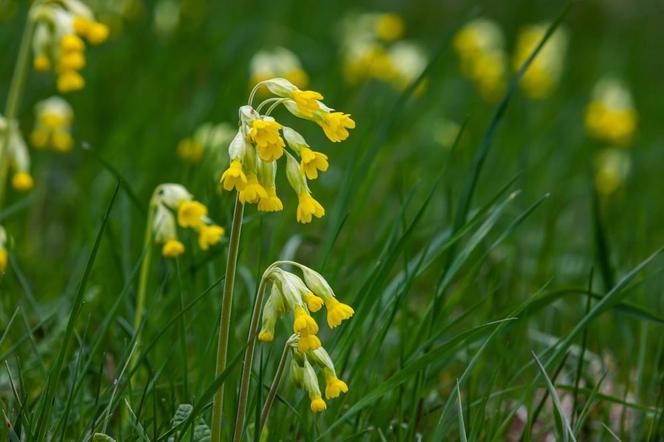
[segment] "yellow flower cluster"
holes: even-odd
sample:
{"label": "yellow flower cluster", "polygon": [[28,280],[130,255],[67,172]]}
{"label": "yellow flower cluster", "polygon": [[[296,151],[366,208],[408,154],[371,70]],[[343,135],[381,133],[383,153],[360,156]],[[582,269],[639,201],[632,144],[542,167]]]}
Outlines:
{"label": "yellow flower cluster", "polygon": [[347,385],[337,377],[333,363],[329,355],[321,345],[321,340],[316,336],[320,328],[311,314],[319,311],[325,306],[327,313],[327,323],[330,328],[334,328],[353,316],[354,310],[337,299],[332,289],[322,275],[307,267],[293,262],[302,271],[304,282],[298,275],[283,270],[273,265],[269,268],[265,276],[272,284],[272,291],[265,304],[262,317],[262,327],[257,339],[264,342],[271,342],[274,338],[276,324],[279,318],[291,312],[293,313],[293,330],[295,334],[288,342],[292,343],[293,357],[291,370],[297,385],[304,389],[310,397],[312,411],[319,412],[326,409],[326,404],[322,398],[316,374],[311,363],[320,367],[326,380],[325,397],[332,400],[348,390]]}
{"label": "yellow flower cluster", "polygon": [[303,89],[307,87],[308,83],[308,77],[296,55],[288,49],[281,47],[277,47],[272,49],[259,51],[254,55],[250,61],[250,82],[252,87],[262,82],[276,77],[285,78],[299,88]]}
{"label": "yellow flower cluster", "polygon": [[78,90],[84,88],[85,82],[80,72],[86,64],[84,39],[93,44],[99,44],[107,39],[109,31],[107,26],[96,21],[92,12],[85,4],[78,0],[63,0],[58,2],[45,2],[34,7],[31,11],[30,19],[35,22],[35,30],[33,38],[34,68],[39,71],[47,71],[52,69],[57,74],[57,87],[59,91],[64,93]]}
{"label": "yellow flower cluster", "polygon": [[222,147],[226,145],[233,137],[235,132],[231,125],[227,123],[211,124],[213,123],[205,123],[196,130],[193,136],[182,139],[177,146],[177,155],[184,161],[194,164],[200,163],[205,158],[215,161],[222,156]]}
{"label": "yellow flower cluster", "polygon": [[[348,114],[335,111],[321,102],[323,96],[318,92],[301,90],[289,81],[282,78],[276,78],[259,82],[252,92],[248,105],[239,108],[240,126],[228,149],[230,164],[221,177],[221,182],[224,189],[228,191],[237,190],[240,203],[246,204],[257,204],[259,211],[274,212],[283,210],[283,204],[277,195],[275,182],[278,160],[285,155],[287,163],[286,172],[289,183],[298,195],[297,221],[303,223],[310,223],[313,217],[321,218],[325,213],[324,208],[312,196],[307,181],[318,178],[318,172],[325,172],[329,167],[327,155],[313,150],[298,132],[277,122],[270,114],[275,107],[281,104],[292,114],[297,117],[315,122],[321,127],[330,141],[337,142],[345,140],[349,135],[349,129],[355,128],[355,123]],[[250,105],[257,90],[263,86],[275,96],[266,100],[255,109]],[[271,103],[270,107],[264,115],[260,113],[261,109]]]}
{"label": "yellow flower cluster", "polygon": [[453,46],[459,57],[461,70],[464,75],[473,81],[483,98],[488,101],[497,101],[503,93],[506,87],[507,59],[505,50],[503,33],[497,24],[485,18],[479,18],[473,20],[462,27],[455,35],[453,41]]}
{"label": "yellow flower cluster", "polygon": [[[520,82],[520,86],[531,99],[543,99],[550,96],[559,82],[564,64],[564,60],[568,41],[567,33],[564,29],[559,27],[550,37],[525,72]],[[537,46],[544,36],[550,24],[545,23],[525,27],[519,34],[513,60],[513,68],[516,72],[520,68]]]}
{"label": "yellow flower cluster", "polygon": [[371,79],[387,82],[397,89],[405,89],[414,79],[418,77],[426,66],[427,58],[420,46],[412,42],[401,39],[405,29],[404,21],[399,15],[392,13],[366,13],[357,15],[349,15],[342,21],[342,44],[344,71],[345,77],[349,83],[354,84]]}
{"label": "yellow flower cluster", "polygon": [[178,184],[161,184],[154,192],[151,203],[151,208],[154,212],[152,226],[156,243],[162,244],[162,255],[169,258],[176,257],[184,253],[186,247],[177,237],[176,223],[182,228],[190,228],[198,233],[198,244],[201,250],[206,251],[212,246],[220,242],[224,232],[223,228],[212,223],[208,216],[208,208],[203,204],[194,200],[191,194],[182,186]]}
{"label": "yellow flower cluster", "polygon": [[30,136],[31,143],[36,148],[44,148],[49,147],[59,152],[67,152],[71,150],[73,145],[73,139],[71,133],[71,126],[74,115],[71,107],[65,100],[60,97],[54,96],[38,103],[35,107],[36,120],[34,128]]}
{"label": "yellow flower cluster", "polygon": [[592,137],[604,142],[614,145],[625,146],[629,144],[636,129],[637,115],[630,92],[623,83],[614,78],[607,77],[600,80],[593,89],[591,101],[586,107],[585,118],[586,129]]}
{"label": "yellow flower cluster", "polygon": [[7,121],[4,117],[0,116],[0,140],[7,140],[8,142],[6,146],[9,163],[13,172],[11,183],[13,188],[18,191],[22,192],[30,190],[33,186],[34,182],[30,172],[30,158],[27,146],[24,140],[16,120]]}

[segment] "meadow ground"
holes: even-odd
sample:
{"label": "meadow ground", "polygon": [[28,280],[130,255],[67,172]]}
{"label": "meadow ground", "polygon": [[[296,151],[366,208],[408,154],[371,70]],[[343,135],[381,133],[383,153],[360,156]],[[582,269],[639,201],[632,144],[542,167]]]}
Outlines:
{"label": "meadow ground", "polygon": [[[664,179],[663,5],[655,1],[504,2],[416,1],[352,2],[155,0],[89,1],[90,11],[76,0],[0,1],[0,138],[0,264],[3,268],[0,302],[0,439],[13,441],[68,440],[237,440],[433,440],[507,440],[664,441],[664,257]],[[285,76],[290,82],[267,82],[274,99],[261,87],[251,104],[262,115],[271,114],[282,127],[244,107],[256,81]],[[319,91],[335,114],[299,89]],[[251,321],[256,297],[263,298],[256,330]],[[312,268],[325,278],[337,298],[317,276],[289,261]],[[219,361],[219,347],[228,337],[227,361]]]}

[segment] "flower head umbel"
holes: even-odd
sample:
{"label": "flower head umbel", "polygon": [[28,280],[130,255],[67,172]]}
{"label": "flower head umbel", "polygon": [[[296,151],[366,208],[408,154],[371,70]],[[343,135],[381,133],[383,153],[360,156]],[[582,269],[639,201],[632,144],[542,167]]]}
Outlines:
{"label": "flower head umbel", "polygon": [[343,67],[346,78],[349,83],[353,84],[372,79],[388,83],[398,90],[403,90],[422,73],[426,65],[427,58],[423,50],[418,44],[404,40],[399,40],[403,35],[405,28],[404,20],[398,15],[393,13],[366,13],[347,15],[341,23]]}
{"label": "flower head umbel", "polygon": [[71,133],[71,126],[74,116],[72,108],[65,100],[58,96],[54,96],[38,103],[35,107],[36,120],[34,128],[30,136],[31,143],[34,147],[39,149],[48,147],[59,152],[67,152],[71,150],[73,145],[73,139]]}
{"label": "flower head umbel", "polygon": [[632,95],[625,85],[615,78],[607,77],[600,80],[593,89],[592,98],[585,111],[585,125],[588,132],[594,138],[614,145],[625,146],[629,144],[636,129],[637,121],[637,113],[633,103]]}
{"label": "flower head umbel", "polygon": [[[288,181],[298,196],[297,221],[303,223],[311,222],[313,217],[321,218],[326,213],[322,205],[312,197],[307,180],[313,180],[330,167],[327,155],[313,150],[302,136],[292,128],[284,126],[269,114],[281,104],[295,116],[319,124],[328,138],[335,143],[344,140],[349,136],[349,130],[356,126],[349,114],[335,111],[322,103],[323,95],[317,92],[299,89],[296,85],[284,78],[272,78],[258,83],[250,95],[249,104],[239,108],[239,128],[228,147],[230,163],[221,176],[222,187],[228,191],[237,190],[239,201],[244,204],[257,204],[259,211],[274,212],[283,210],[283,204],[277,193],[276,178],[278,160],[285,156]],[[251,104],[257,92],[263,88],[275,95],[254,108]]]}
{"label": "flower head umbel", "polygon": [[16,190],[22,192],[28,191],[33,187],[34,183],[33,179],[30,173],[30,158],[27,146],[24,140],[16,120],[7,121],[4,117],[0,116],[0,140],[7,140],[7,152],[9,163],[13,173],[11,181],[12,187]]}
{"label": "flower head umbel", "polygon": [[479,18],[473,20],[462,27],[455,35],[453,41],[454,48],[459,58],[462,73],[474,83],[483,98],[488,101],[496,101],[503,92],[506,86],[507,59],[504,47],[504,39],[501,29],[493,22],[484,18]]}
{"label": "flower head umbel", "polygon": [[206,251],[209,247],[219,243],[224,233],[224,229],[212,223],[208,216],[208,208],[203,204],[194,200],[192,195],[182,186],[178,184],[162,184],[156,188],[151,201],[151,208],[154,212],[152,224],[152,230],[155,236],[155,242],[162,245],[162,256],[170,258],[177,257],[185,252],[185,246],[177,237],[177,226],[184,228],[190,228],[198,233],[198,244],[201,250]]}
{"label": "flower head umbel", "polygon": [[[560,80],[567,46],[567,32],[559,27],[550,37],[526,70],[520,82],[520,86],[531,99],[544,99],[551,95]],[[519,34],[513,60],[513,67],[515,71],[519,69],[541,41],[547,30],[549,24],[538,24],[525,27]]]}
{"label": "flower head umbel", "polygon": [[64,93],[82,89],[86,83],[80,73],[86,64],[84,39],[93,44],[99,44],[106,40],[109,32],[107,26],[96,21],[92,11],[83,3],[79,0],[62,0],[57,2],[41,2],[31,9],[30,18],[35,24],[35,29],[33,39],[33,65],[36,70],[43,71],[53,70],[57,76],[57,87],[60,92]]}

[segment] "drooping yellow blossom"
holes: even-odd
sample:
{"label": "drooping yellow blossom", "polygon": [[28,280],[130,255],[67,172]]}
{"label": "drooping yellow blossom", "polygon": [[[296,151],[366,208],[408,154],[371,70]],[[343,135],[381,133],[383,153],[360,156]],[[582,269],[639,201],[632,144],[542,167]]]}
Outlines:
{"label": "drooping yellow blossom", "polygon": [[310,116],[319,109],[318,99],[322,101],[323,97],[320,93],[313,91],[308,90],[306,91],[296,90],[292,92],[291,96],[294,101],[302,113],[307,116]]}
{"label": "drooping yellow blossom", "polygon": [[261,198],[258,203],[258,210],[264,212],[277,212],[283,210],[283,204],[279,197],[276,195],[276,187],[270,186],[266,188],[267,196],[266,198]]}
{"label": "drooping yellow blossom", "polygon": [[19,171],[14,174],[12,178],[12,186],[15,190],[23,192],[32,189],[34,182],[32,176],[28,173],[23,171]]}
{"label": "drooping yellow blossom", "polygon": [[258,335],[258,340],[262,342],[271,342],[274,340],[274,336],[271,332],[267,331],[260,331]]}
{"label": "drooping yellow blossom", "polygon": [[268,197],[267,191],[265,189],[258,181],[256,174],[249,174],[247,178],[247,182],[243,189],[239,193],[239,198],[240,202],[244,204],[249,203],[254,204],[258,203],[262,199],[267,199]]}
{"label": "drooping yellow blossom", "polygon": [[311,196],[311,194],[305,191],[298,195],[297,221],[304,224],[312,222],[312,217],[321,218],[325,215],[325,210],[322,205]]}
{"label": "drooping yellow blossom", "polygon": [[245,174],[243,170],[241,161],[238,159],[234,159],[230,164],[227,170],[222,174],[221,181],[225,190],[230,191],[234,189],[238,191],[244,190],[248,182],[247,176]]}
{"label": "drooping yellow blossom", "polygon": [[356,127],[355,123],[351,118],[350,114],[346,114],[341,112],[323,112],[325,113],[320,113],[317,119],[317,123],[320,125],[328,139],[333,142],[339,142],[348,138],[349,134],[348,129],[352,129]]}
{"label": "drooping yellow blossom", "polygon": [[194,200],[189,201],[183,201],[178,208],[178,224],[182,227],[198,228],[204,223],[204,219],[207,215],[208,211],[207,207],[203,204]]}
{"label": "drooping yellow blossom", "polygon": [[622,187],[628,176],[631,168],[631,161],[627,152],[613,148],[608,148],[601,151],[595,158],[595,187],[600,194],[607,196],[611,194]]}
{"label": "drooping yellow blossom", "polygon": [[222,236],[224,235],[225,231],[222,227],[215,225],[201,225],[198,230],[199,234],[198,239],[198,243],[201,250],[205,251],[209,249],[209,247],[218,244],[221,240]]}
{"label": "drooping yellow blossom", "polygon": [[346,304],[340,302],[334,298],[330,298],[326,300],[327,318],[327,322],[330,328],[334,328],[341,324],[343,320],[349,319],[354,315],[354,311],[351,307]]}
{"label": "drooping yellow blossom", "polygon": [[[531,99],[543,99],[551,95],[558,83],[562,72],[567,44],[567,32],[559,27],[550,37],[525,72],[520,82],[520,86]],[[543,38],[548,28],[548,23],[529,26],[520,31],[518,38],[513,60],[513,67],[516,72],[528,58]]]}
{"label": "drooping yellow blossom", "polygon": [[462,27],[455,35],[453,41],[454,48],[459,58],[462,73],[474,83],[483,98],[488,101],[496,101],[506,88],[507,58],[505,54],[503,33],[496,23],[484,18],[479,18],[473,20]]}
{"label": "drooping yellow blossom", "polygon": [[162,256],[169,258],[173,258],[178,256],[184,253],[185,249],[184,244],[179,241],[175,239],[170,239],[163,245],[162,250]]}
{"label": "drooping yellow blossom", "polygon": [[316,334],[318,331],[318,326],[314,319],[301,307],[299,306],[294,309],[294,316],[293,329],[295,333],[299,333],[307,335],[310,334]]}
{"label": "drooping yellow blossom", "polygon": [[49,147],[59,152],[67,152],[71,150],[73,146],[73,139],[71,133],[71,126],[73,119],[73,111],[71,107],[65,100],[58,96],[54,96],[40,102],[35,107],[36,120],[34,128],[30,136],[31,143],[36,148],[44,148]]}
{"label": "drooping yellow blossom", "polygon": [[312,180],[318,178],[318,171],[325,172],[329,168],[328,157],[320,152],[316,152],[304,146],[300,151],[301,163],[301,167],[308,179]]}
{"label": "drooping yellow blossom", "polygon": [[8,253],[6,248],[7,238],[7,234],[3,226],[0,226],[0,274],[4,274],[7,268],[8,260]]}
{"label": "drooping yellow blossom", "polygon": [[298,350],[302,352],[306,352],[320,348],[321,342],[319,338],[315,335],[311,334],[312,335],[301,335],[298,342]]}
{"label": "drooping yellow blossom", "polygon": [[86,17],[80,16],[74,17],[73,25],[74,29],[78,35],[84,36],[92,44],[99,44],[103,42],[108,38],[109,30],[105,24],[94,21]]}
{"label": "drooping yellow blossom", "polygon": [[594,88],[591,101],[586,108],[585,115],[585,123],[587,130],[592,137],[616,145],[625,146],[629,144],[636,129],[637,121],[637,114],[631,94],[624,84],[615,78],[607,77],[598,82]]}
{"label": "drooping yellow blossom", "polygon": [[312,312],[318,312],[322,307],[324,303],[323,299],[317,296],[310,292],[303,294],[302,296],[303,300],[306,304],[308,309]]}
{"label": "drooping yellow blossom", "polygon": [[311,400],[310,407],[312,411],[316,413],[321,412],[327,409],[327,406],[325,402],[321,397],[322,396],[314,396]]}
{"label": "drooping yellow blossom", "polygon": [[278,159],[283,155],[285,143],[279,132],[281,125],[273,120],[264,120],[258,119],[253,121],[249,135],[250,139],[255,143],[259,156],[263,161],[270,162]]}
{"label": "drooping yellow blossom", "polygon": [[333,399],[338,397],[342,393],[346,393],[348,390],[348,386],[344,381],[337,378],[336,375],[330,375],[326,377],[326,382],[325,395],[327,399]]}

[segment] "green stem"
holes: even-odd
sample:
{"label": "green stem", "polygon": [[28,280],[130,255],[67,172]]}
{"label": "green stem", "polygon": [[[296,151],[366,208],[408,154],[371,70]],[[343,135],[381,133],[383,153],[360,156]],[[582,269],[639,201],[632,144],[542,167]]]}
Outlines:
{"label": "green stem", "polygon": [[[135,340],[137,351],[133,353],[131,362],[129,366],[131,374],[133,373],[140,351],[141,335],[140,337],[141,325],[147,292],[147,286],[152,259],[153,239],[152,227],[155,211],[155,206],[151,203],[148,211],[145,234],[144,233],[143,260],[141,266],[134,318],[133,327],[134,333],[138,334]],[[130,375],[130,384],[132,383],[133,375]]]}
{"label": "green stem", "polygon": [[285,345],[280,359],[279,364],[262,410],[261,415],[259,428],[257,430],[257,434],[261,434],[263,428],[267,421],[283,375],[290,345],[290,339]]}
{"label": "green stem", "polygon": [[[239,248],[244,205],[239,201],[239,194],[236,194],[236,199],[229,243],[229,247],[222,300],[219,334],[217,352],[215,378],[219,376],[226,368],[232,303],[234,284]],[[221,442],[221,426],[223,406],[224,390],[224,384],[222,384],[215,393],[213,404],[213,409],[211,425],[212,438],[212,442]]]}
{"label": "green stem", "polygon": [[245,353],[238,400],[238,405],[236,417],[234,435],[233,440],[237,442],[241,441],[241,436],[244,424],[252,366],[261,307],[262,306],[267,280],[266,276],[271,268],[270,266],[261,279],[253,309],[247,341],[247,347]]}
{"label": "green stem", "polygon": [[32,38],[34,31],[34,23],[30,16],[30,11],[29,9],[26,27],[22,36],[17,60],[9,89],[5,111],[5,115],[7,125],[0,148],[0,207],[4,201],[6,183],[6,179],[9,167],[8,154],[7,156],[10,137],[13,130],[18,130],[18,122],[15,123],[17,116],[24,84],[27,76],[29,64],[30,49]]}

